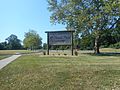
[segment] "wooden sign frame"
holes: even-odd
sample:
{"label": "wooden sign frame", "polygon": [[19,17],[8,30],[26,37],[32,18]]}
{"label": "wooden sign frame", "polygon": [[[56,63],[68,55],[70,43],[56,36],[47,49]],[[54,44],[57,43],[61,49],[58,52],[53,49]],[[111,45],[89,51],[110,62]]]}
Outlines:
{"label": "wooden sign frame", "polygon": [[[49,47],[50,47],[50,44],[52,46],[52,45],[60,45],[63,46],[63,45],[70,45],[71,46],[71,55],[73,55],[73,32],[76,32],[72,30],[72,31],[46,31],[45,33],[47,33],[47,55],[49,55]],[[50,36],[54,35],[52,38],[54,38],[57,37],[57,35],[59,36],[58,38],[62,39],[63,42],[59,42],[59,41],[57,43],[53,41],[52,43],[50,40],[51,37]],[[60,34],[61,36],[64,36],[60,38]],[[57,39],[53,39],[53,40],[57,40]],[[66,39],[68,39],[68,43]],[[58,34],[55,36],[55,34]],[[62,38],[65,37],[65,38]],[[67,38],[65,39],[65,38]],[[62,34],[63,34],[63,35]],[[65,40],[64,39],[65,39]],[[69,41],[70,40],[70,41]]]}

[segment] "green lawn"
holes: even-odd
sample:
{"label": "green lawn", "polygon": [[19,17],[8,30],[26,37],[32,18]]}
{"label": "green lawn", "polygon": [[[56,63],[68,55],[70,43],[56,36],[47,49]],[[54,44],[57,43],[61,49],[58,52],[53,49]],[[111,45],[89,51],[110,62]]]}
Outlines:
{"label": "green lawn", "polygon": [[[18,53],[24,54],[33,53],[37,51],[25,50],[0,50],[0,55],[12,55]],[[120,53],[120,49],[107,48],[104,48],[100,49],[100,52],[109,52],[116,53]],[[67,55],[71,55],[71,53],[69,49],[68,51],[64,50],[65,51],[61,50],[60,51],[58,50],[59,51],[55,50],[49,54],[53,54],[51,55],[55,54],[59,55],[58,54],[62,55],[67,54]],[[87,53],[90,52],[88,53],[93,53],[93,50],[80,50],[79,53]],[[39,50],[37,53],[40,52]],[[43,54],[42,51],[41,54]]]}
{"label": "green lawn", "polygon": [[107,52],[116,53],[120,53],[120,49],[107,48],[103,48],[99,50],[102,52]]}
{"label": "green lawn", "polygon": [[10,56],[11,55],[0,55],[0,60],[1,60]]}
{"label": "green lawn", "polygon": [[34,52],[35,51],[27,50],[0,50],[0,55],[10,55],[18,53],[25,54]]}
{"label": "green lawn", "polygon": [[10,55],[19,54],[23,54],[32,53],[34,51],[26,50],[0,50],[0,60],[4,59],[5,58],[12,56]]}
{"label": "green lawn", "polygon": [[6,67],[1,70],[0,71],[0,90],[113,90],[120,90],[120,57],[119,55],[115,56],[98,56],[85,54],[81,54],[77,57],[73,56],[47,56],[33,55],[23,56],[17,59],[17,60],[10,64]]}

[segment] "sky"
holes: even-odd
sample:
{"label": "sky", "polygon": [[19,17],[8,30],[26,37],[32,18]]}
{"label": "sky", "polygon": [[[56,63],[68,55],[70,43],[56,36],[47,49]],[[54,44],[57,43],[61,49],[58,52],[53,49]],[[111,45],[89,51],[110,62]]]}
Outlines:
{"label": "sky", "polygon": [[0,0],[0,42],[4,42],[6,38],[13,34],[19,37],[17,38],[23,41],[25,33],[32,29],[33,30],[37,31],[37,32],[42,38],[42,42],[45,43],[47,42],[47,36],[45,32],[46,31],[60,30],[64,30],[66,26],[58,24],[54,25],[51,23],[50,22],[50,18],[51,14],[48,10],[47,8],[48,6],[47,0]]}

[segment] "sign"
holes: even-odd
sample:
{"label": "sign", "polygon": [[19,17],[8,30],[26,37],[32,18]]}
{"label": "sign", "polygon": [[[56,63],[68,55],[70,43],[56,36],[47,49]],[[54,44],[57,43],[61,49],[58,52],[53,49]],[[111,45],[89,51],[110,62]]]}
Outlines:
{"label": "sign", "polygon": [[72,31],[48,31],[44,32],[47,33],[47,53],[49,56],[49,48],[50,50],[49,46],[52,45],[70,45],[71,47],[71,53],[73,56],[73,32],[76,32],[74,31],[70,30]]}
{"label": "sign", "polygon": [[49,45],[71,45],[72,41],[71,43],[72,39],[71,41],[72,37],[72,33],[70,32],[51,32],[53,33],[49,33]]}

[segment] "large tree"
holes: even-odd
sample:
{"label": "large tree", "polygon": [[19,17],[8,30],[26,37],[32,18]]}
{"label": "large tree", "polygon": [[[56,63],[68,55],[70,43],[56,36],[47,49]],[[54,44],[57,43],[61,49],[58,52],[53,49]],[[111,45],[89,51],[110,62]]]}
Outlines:
{"label": "large tree", "polygon": [[99,48],[101,44],[102,36],[107,31],[111,29],[115,28],[116,25],[120,19],[120,0],[48,0],[49,6],[48,8],[50,12],[52,12],[51,18],[51,22],[54,23],[59,23],[66,24],[68,29],[72,29],[76,30],[76,34],[82,33],[81,34],[81,35],[87,33],[85,34],[90,33],[93,37],[94,35],[94,47],[95,53],[100,53]]}
{"label": "large tree", "polygon": [[7,42],[5,41],[6,42],[1,42],[0,45],[0,50],[5,50],[9,49],[8,46]]}
{"label": "large tree", "polygon": [[[12,34],[7,38],[6,39],[7,43],[6,48],[8,49],[10,49],[15,50],[13,49],[17,50],[15,49],[21,49],[22,47],[20,38],[19,40],[18,37],[16,35]],[[3,44],[5,45],[4,42]]]}
{"label": "large tree", "polygon": [[37,35],[37,32],[33,30],[28,31],[30,32],[25,33],[25,37],[23,41],[24,47],[28,49],[32,49],[31,50],[40,48],[42,43],[42,39],[39,35],[38,33]]}

